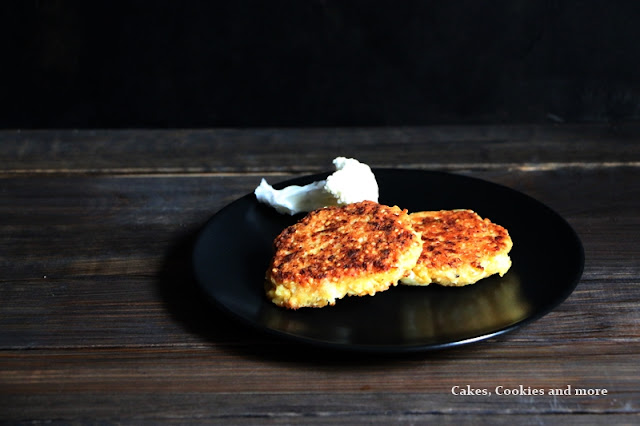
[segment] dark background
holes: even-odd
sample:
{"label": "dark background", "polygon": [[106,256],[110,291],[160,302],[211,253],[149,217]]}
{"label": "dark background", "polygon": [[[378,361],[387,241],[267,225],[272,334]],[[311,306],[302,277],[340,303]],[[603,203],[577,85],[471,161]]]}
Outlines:
{"label": "dark background", "polygon": [[605,122],[637,121],[640,117],[640,1],[352,1],[344,0],[248,1],[149,1],[103,2],[59,0],[4,3],[0,6],[2,46],[0,128],[63,128],[285,126],[363,126],[506,123]]}

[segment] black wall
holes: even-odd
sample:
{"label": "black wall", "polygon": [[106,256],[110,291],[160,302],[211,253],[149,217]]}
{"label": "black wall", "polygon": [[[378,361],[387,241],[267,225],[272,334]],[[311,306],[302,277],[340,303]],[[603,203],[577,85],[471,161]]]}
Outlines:
{"label": "black wall", "polygon": [[357,126],[477,123],[609,122],[636,121],[640,118],[640,1],[491,1],[469,0],[433,1],[369,1],[325,0],[190,2],[147,1],[105,2],[59,0],[14,2],[0,6],[2,46],[0,128],[291,126]]}

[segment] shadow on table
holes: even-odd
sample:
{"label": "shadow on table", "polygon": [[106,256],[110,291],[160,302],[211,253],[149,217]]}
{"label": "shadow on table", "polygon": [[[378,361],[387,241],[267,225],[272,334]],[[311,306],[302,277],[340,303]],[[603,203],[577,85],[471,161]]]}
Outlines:
{"label": "shadow on table", "polygon": [[223,350],[236,353],[243,356],[256,357],[282,361],[306,359],[310,361],[333,359],[350,359],[350,354],[323,353],[324,351],[293,343],[287,342],[275,337],[266,335],[240,322],[223,312],[210,301],[209,297],[199,286],[195,278],[192,267],[192,250],[200,229],[198,228],[183,235],[171,243],[165,255],[158,277],[158,292],[171,318],[182,326],[187,332],[196,334],[203,339],[212,343]]}
{"label": "shadow on table", "polygon": [[[195,334],[224,350],[242,355],[277,361],[304,361],[315,364],[324,364],[336,361],[362,363],[364,358],[374,361],[393,360],[400,356],[405,359],[410,358],[450,358],[453,349],[422,353],[410,353],[399,355],[386,355],[353,353],[322,348],[295,342],[290,342],[276,336],[267,335],[244,324],[222,311],[211,302],[208,295],[200,288],[195,278],[192,267],[192,250],[200,227],[184,234],[170,244],[165,256],[158,278],[158,291],[171,318],[185,328],[187,332]],[[485,345],[479,344],[475,350],[481,350]]]}
{"label": "shadow on table", "polygon": [[158,291],[171,318],[176,321],[185,328],[187,332],[194,333],[207,340],[223,346],[233,345],[237,342],[252,341],[259,337],[258,334],[247,328],[240,325],[211,303],[208,296],[198,285],[193,272],[192,263],[192,249],[200,229],[200,227],[184,234],[169,244],[158,277]]}

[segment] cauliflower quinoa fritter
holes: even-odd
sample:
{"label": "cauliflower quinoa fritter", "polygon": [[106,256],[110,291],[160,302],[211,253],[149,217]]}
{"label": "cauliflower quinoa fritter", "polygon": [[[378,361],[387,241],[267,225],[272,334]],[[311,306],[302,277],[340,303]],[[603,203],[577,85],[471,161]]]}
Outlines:
{"label": "cauliflower quinoa fritter", "polygon": [[417,212],[410,215],[414,229],[421,234],[423,245],[422,253],[410,276],[402,279],[401,283],[411,285],[427,285],[432,282],[446,286],[462,286],[471,284],[496,273],[502,276],[508,271],[511,265],[511,260],[508,254],[513,244],[507,230],[470,210],[444,210],[436,211]]}
{"label": "cauliflower quinoa fritter", "polygon": [[266,274],[266,294],[277,305],[292,309],[304,307],[321,307],[335,304],[336,299],[354,295],[373,295],[396,285],[400,279],[408,275],[422,252],[422,245],[419,234],[413,230],[408,213],[396,206],[390,207],[369,200],[338,207],[327,207],[312,211],[297,223],[283,230],[274,241],[275,253]]}

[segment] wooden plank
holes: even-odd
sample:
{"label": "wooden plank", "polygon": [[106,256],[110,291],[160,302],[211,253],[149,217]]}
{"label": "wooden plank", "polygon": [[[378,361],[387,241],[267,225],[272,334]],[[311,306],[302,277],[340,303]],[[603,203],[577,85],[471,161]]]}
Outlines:
{"label": "wooden plank", "polygon": [[[451,351],[430,356],[387,359],[362,357],[349,359],[324,358],[321,353],[293,353],[284,359],[278,358],[288,347],[273,352],[270,356],[218,352],[214,349],[169,349],[41,351],[0,352],[0,362],[4,365],[1,392],[6,412],[17,418],[29,416],[54,418],[79,417],[79,412],[89,416],[119,413],[130,418],[180,413],[193,417],[230,418],[270,418],[287,417],[300,413],[311,417],[324,415],[329,420],[347,415],[378,416],[395,419],[411,414],[418,416],[457,414],[532,415],[562,414],[572,411],[594,414],[640,414],[636,402],[640,395],[634,375],[637,365],[631,348],[623,348],[614,355],[606,351],[599,354],[595,349],[576,357],[556,356],[556,362],[549,363],[550,348],[533,348],[530,357],[520,348],[493,350],[490,344],[467,351]],[[452,395],[460,389],[467,389],[467,385],[473,389],[486,389],[491,395]],[[577,395],[576,389],[601,389],[600,395]],[[29,408],[33,400],[50,401],[48,408]],[[564,390],[570,387],[572,395],[550,395],[551,388]],[[151,405],[157,408],[155,413],[146,411],[128,411]],[[516,395],[505,395],[506,390],[517,389]],[[123,406],[117,405],[125,396],[129,402]],[[72,406],[60,404],[73,398]],[[539,395],[533,395],[533,389],[539,389]],[[560,353],[571,349],[567,344]],[[192,411],[183,412],[186,404]]]}
{"label": "wooden plank", "polygon": [[493,425],[532,424],[600,424],[604,422],[615,424],[636,424],[639,415],[632,407],[616,402],[609,407],[601,407],[596,403],[573,397],[546,397],[534,398],[510,397],[483,399],[421,393],[415,394],[363,393],[270,394],[250,393],[230,394],[208,393],[175,393],[168,395],[119,393],[106,395],[93,393],[72,395],[66,393],[10,397],[0,403],[6,421],[23,423],[56,421],[61,423],[96,422],[118,423],[129,422],[138,424],[160,422],[166,423],[249,424],[323,424],[342,425],[365,424],[489,424]]}
{"label": "wooden plank", "polygon": [[[239,346],[282,343],[247,329],[221,313],[208,303],[191,278],[186,275],[175,278],[112,277],[58,278],[3,283],[0,288],[3,305],[0,311],[0,349],[115,347],[206,345],[210,343]],[[640,322],[635,294],[638,282],[617,279],[593,280],[586,278],[570,298],[545,317],[525,327],[521,333],[507,335],[499,346],[523,340],[535,346],[540,343],[558,345],[571,342],[579,347],[610,341],[629,344],[640,349],[638,326]]]}
{"label": "wooden plank", "polygon": [[[635,348],[624,345],[618,348],[604,344],[601,351],[587,348],[577,356],[566,356],[576,349],[573,344],[554,346],[555,362],[549,363],[550,348],[525,344],[487,344],[465,349],[402,357],[349,356],[315,350],[297,349],[290,346],[266,347],[256,353],[249,348],[231,348],[224,350],[215,347],[82,349],[23,351],[1,351],[0,358],[3,368],[1,393],[55,393],[59,387],[76,394],[95,392],[114,393],[122,392],[141,393],[155,392],[161,394],[179,392],[254,393],[393,392],[404,394],[419,392],[451,394],[453,386],[469,385],[473,388],[488,388],[498,397],[497,385],[512,389],[520,386],[542,389],[573,387],[580,388],[608,389],[608,394],[598,396],[622,400],[639,394],[637,387]],[[450,374],[454,364],[459,380]],[[477,368],[481,360],[483,368]]]}
{"label": "wooden plank", "polygon": [[[50,176],[42,180],[33,177],[7,176],[0,178],[0,188],[5,196],[0,200],[0,211],[4,226],[16,226],[34,224],[86,226],[105,223],[156,224],[188,223],[213,213],[232,201],[253,191],[263,175],[258,173],[239,176],[156,176],[92,177]],[[638,216],[637,196],[640,192],[640,168],[630,167],[615,168],[544,170],[517,172],[507,170],[491,171],[461,171],[460,174],[483,179],[511,187],[533,197],[566,215],[587,220],[598,220],[626,215],[626,221]],[[277,174],[268,177],[270,182],[276,183],[291,177]],[[611,221],[617,226],[625,225]]]}
{"label": "wooden plank", "polygon": [[566,125],[491,126],[444,126],[399,128],[235,129],[191,130],[94,130],[0,131],[0,173],[238,173],[242,172],[283,173],[317,172],[331,169],[331,160],[338,155],[351,156],[377,167],[413,167],[451,170],[532,167],[542,164],[548,167],[595,165],[637,164],[640,160],[640,147],[636,142],[640,129],[639,124],[601,125]]}

